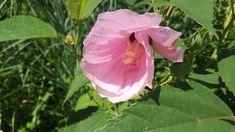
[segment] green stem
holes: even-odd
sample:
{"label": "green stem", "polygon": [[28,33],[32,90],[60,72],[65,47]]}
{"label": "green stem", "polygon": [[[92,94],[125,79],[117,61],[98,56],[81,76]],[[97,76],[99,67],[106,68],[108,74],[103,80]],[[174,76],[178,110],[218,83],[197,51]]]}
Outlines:
{"label": "green stem", "polygon": [[10,131],[14,132],[15,128],[15,112],[13,112],[11,123],[12,125],[12,130]]}
{"label": "green stem", "polygon": [[[0,109],[0,128],[2,128],[2,109]],[[2,104],[1,103],[1,105],[2,105]]]}
{"label": "green stem", "polygon": [[121,114],[120,113],[119,109],[118,104],[114,104],[114,113],[115,117],[117,117]]}
{"label": "green stem", "polygon": [[167,79],[162,82],[160,82],[159,86],[162,86],[167,84],[168,83],[172,82],[173,78],[172,76],[169,76]]}
{"label": "green stem", "polygon": [[81,20],[82,21],[78,21],[77,24],[77,36],[75,44],[74,48],[75,47],[74,51],[75,49],[75,54],[77,57],[77,58],[81,57],[79,54],[79,52],[82,53],[82,49],[81,49],[78,47],[82,44],[79,43],[81,43],[82,35],[82,25],[83,21]]}
{"label": "green stem", "polygon": [[110,0],[109,9],[110,12],[113,8],[113,0]]}

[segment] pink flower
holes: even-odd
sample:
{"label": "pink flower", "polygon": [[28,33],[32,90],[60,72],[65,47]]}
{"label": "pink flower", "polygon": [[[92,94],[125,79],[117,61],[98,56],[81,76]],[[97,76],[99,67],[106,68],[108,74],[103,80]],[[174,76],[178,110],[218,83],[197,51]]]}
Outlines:
{"label": "pink flower", "polygon": [[84,41],[83,58],[81,62],[81,66],[85,75],[90,79],[94,87],[102,97],[106,97],[110,102],[115,103],[128,100],[137,95],[147,86],[152,88],[152,83],[154,72],[154,60],[149,41],[151,37],[155,51],[164,57],[174,62],[182,62],[183,58],[183,53],[181,49],[174,46],[176,41],[180,36],[182,34],[167,27],[158,26],[163,18],[159,15],[154,13],[147,13],[140,15],[126,9],[121,9],[115,11],[102,13],[98,17],[97,21],[85,40]]}

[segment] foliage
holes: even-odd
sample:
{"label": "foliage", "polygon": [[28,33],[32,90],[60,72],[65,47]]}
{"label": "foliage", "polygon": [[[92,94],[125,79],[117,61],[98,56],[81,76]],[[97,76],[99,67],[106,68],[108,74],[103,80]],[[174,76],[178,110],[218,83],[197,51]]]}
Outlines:
{"label": "foliage", "polygon": [[[230,123],[234,121],[234,117],[232,111],[220,100],[210,91],[199,84],[183,82],[185,85],[184,90],[170,86],[165,86],[161,88],[160,95],[160,100],[156,96],[152,97],[156,100],[156,102],[152,99],[148,99],[147,101],[139,102],[134,105],[127,110],[123,111],[122,115],[114,119],[110,118],[105,111],[101,112],[97,112],[89,118],[84,120],[77,124],[72,125],[66,128],[61,129],[62,132],[81,131],[123,131],[156,131],[160,130],[164,132],[175,131],[184,132],[193,131],[208,131],[206,130],[215,131],[220,131],[233,130],[235,126]],[[142,111],[146,111],[145,115]]]}
{"label": "foliage", "polygon": [[18,39],[24,40],[25,39],[34,38],[53,37],[57,37],[56,32],[51,26],[46,23],[42,22],[39,20],[33,17],[29,16],[14,16],[13,18],[5,20],[0,23],[0,32],[1,38],[0,36],[0,41],[6,41]]}
{"label": "foliage", "polygon": [[[166,5],[175,6],[182,10],[187,16],[192,18],[193,19],[198,23],[204,27],[206,28],[213,33],[215,33],[212,22],[213,18],[213,8],[214,0],[199,0],[195,1],[181,0],[172,0],[168,1],[162,0],[153,0],[154,7],[155,6],[161,6]],[[159,3],[161,4],[158,4]]]}
{"label": "foliage", "polygon": [[76,20],[79,21],[88,17],[96,7],[101,1],[102,0],[95,0],[91,1],[87,0],[67,0],[67,8],[68,12],[71,16],[72,17]]}
{"label": "foliage", "polygon": [[64,102],[65,102],[70,98],[71,98],[73,94],[85,85],[85,84],[89,82],[89,80],[84,76],[80,67],[79,62],[76,67],[76,69],[74,75],[75,76],[71,83],[70,82],[69,90],[65,98]]}
{"label": "foliage", "polygon": [[[235,86],[233,73],[235,49],[234,0],[200,0],[196,1],[180,0],[106,0],[65,0],[1,0],[0,5],[0,101],[0,130],[7,131],[19,131],[23,132],[30,131],[103,131],[193,131],[234,131],[235,117]],[[170,27],[182,33],[181,40],[176,43],[184,49],[184,62],[174,64],[159,56],[155,56],[155,73],[152,90],[146,89],[140,95],[129,101],[116,104],[112,104],[105,99],[100,97],[83,74],[80,68],[79,63],[82,57],[82,42],[94,24],[98,14],[102,12],[115,10],[122,8],[127,8],[139,13],[150,12],[158,12],[165,18],[161,25]]]}
{"label": "foliage", "polygon": [[233,70],[230,71],[229,69],[231,69],[235,66],[234,61],[235,63],[235,56],[233,55],[220,61],[218,64],[220,76],[222,77],[222,79],[226,84],[230,90],[234,93],[235,93],[235,84],[233,80],[234,80],[234,76],[233,75],[235,74]]}

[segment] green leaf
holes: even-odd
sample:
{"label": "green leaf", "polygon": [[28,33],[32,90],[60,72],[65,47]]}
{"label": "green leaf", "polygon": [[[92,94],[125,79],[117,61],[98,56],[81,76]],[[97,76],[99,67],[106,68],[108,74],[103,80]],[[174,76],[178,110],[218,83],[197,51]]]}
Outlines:
{"label": "green leaf", "polygon": [[171,67],[170,68],[170,72],[173,76],[181,78],[185,78],[188,74],[190,71],[189,66],[184,62],[180,63],[173,63]]}
{"label": "green leaf", "polygon": [[48,38],[48,37],[52,38],[57,37],[57,34],[53,27],[52,27],[48,24],[34,17],[30,16],[14,16],[13,18],[5,19],[7,20],[0,21],[0,42],[3,41],[15,40],[19,39],[24,40],[24,39],[37,38]]}
{"label": "green leaf", "polygon": [[75,108],[75,112],[76,111],[80,110],[85,109],[90,106],[96,106],[100,108],[105,110],[110,109],[113,105],[110,101],[106,100],[108,99],[106,98],[101,97],[92,85],[93,84],[89,83],[87,85],[86,83],[86,88],[87,88],[85,92],[79,97],[74,108]]}
{"label": "green leaf", "polygon": [[202,81],[213,84],[219,84],[219,76],[217,72],[215,72],[211,73],[203,74],[191,73],[189,77],[193,79],[199,80]]}
{"label": "green leaf", "polygon": [[78,21],[79,21],[88,17],[93,11],[101,2],[101,0],[67,0],[67,9],[70,16],[74,19]]}
{"label": "green leaf", "polygon": [[102,129],[102,127],[105,127],[106,123],[110,120],[109,117],[109,115],[104,111],[99,111],[94,114],[94,115],[87,119],[82,121],[79,123],[65,127],[59,130],[59,132],[92,132],[97,131]]}
{"label": "green leaf", "polygon": [[103,103],[105,103],[104,98],[100,97],[100,95],[98,95],[97,91],[94,89],[91,83],[90,83],[86,85],[89,89],[87,92],[82,94],[78,99],[75,106],[75,111],[76,111],[87,108],[87,107],[92,106],[98,106],[98,104],[104,106]]}
{"label": "green leaf", "polygon": [[75,111],[81,110],[86,108],[90,106],[97,106],[97,104],[92,100],[91,99],[89,95],[90,94],[84,93],[86,94],[81,95],[77,101],[75,107]]}
{"label": "green leaf", "polygon": [[86,84],[90,81],[85,77],[79,64],[78,63],[75,71],[75,76],[71,83],[69,87],[69,90],[64,101],[64,103],[70,98],[71,98],[73,94],[79,90]]}
{"label": "green leaf", "polygon": [[233,92],[234,96],[235,94],[235,69],[234,71],[235,63],[235,55],[233,55],[229,57],[221,60],[222,61],[218,62],[219,74],[222,78],[222,79],[226,84],[231,92]]}
{"label": "green leaf", "polygon": [[234,49],[235,47],[235,40],[234,40],[228,45],[228,49]]}
{"label": "green leaf", "polygon": [[212,132],[231,131],[235,129],[234,122],[235,124],[235,118],[232,112],[225,103],[216,96],[206,88],[196,83],[191,82],[189,85],[190,87],[187,91],[184,87],[184,90],[173,87],[168,85],[162,88],[160,95],[160,105],[157,105],[156,102],[151,99],[143,102],[138,103],[122,113],[120,117],[116,119],[109,119],[107,114],[104,112],[94,115],[89,118],[69,127],[62,129],[65,132],[73,132],[85,130],[89,132],[90,131],[120,132],[125,131],[131,131],[140,132],[144,131],[163,132],[185,132],[194,131],[198,132],[205,131],[205,132],[210,131]]}
{"label": "green leaf", "polygon": [[215,34],[215,29],[214,31],[212,20],[213,22],[213,14],[214,0],[171,0],[168,2],[164,0],[154,0],[153,3],[155,6],[170,5],[168,4],[173,5],[179,8],[180,9],[187,15],[196,21],[196,22],[204,27],[211,32]]}
{"label": "green leaf", "polygon": [[177,46],[182,48],[184,52],[187,48],[185,45],[183,40],[182,39],[178,39],[180,40],[177,40],[176,45]]}

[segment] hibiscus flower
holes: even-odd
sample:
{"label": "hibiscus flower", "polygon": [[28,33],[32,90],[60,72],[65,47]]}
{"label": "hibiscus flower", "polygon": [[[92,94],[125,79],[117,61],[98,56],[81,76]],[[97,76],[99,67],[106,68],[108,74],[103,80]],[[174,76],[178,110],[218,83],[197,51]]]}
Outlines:
{"label": "hibiscus flower", "polygon": [[147,86],[152,89],[152,83],[154,72],[154,61],[153,52],[149,43],[151,37],[153,43],[154,51],[166,58],[174,62],[183,62],[183,53],[181,48],[174,47],[181,34],[181,33],[166,27],[159,26],[162,19],[160,15],[153,13],[138,14],[126,9],[121,9],[111,12],[107,12],[100,14],[94,26],[84,41],[83,58],[81,62],[81,66],[84,73],[101,96],[106,98],[113,103],[121,102],[128,100],[137,95]]}

